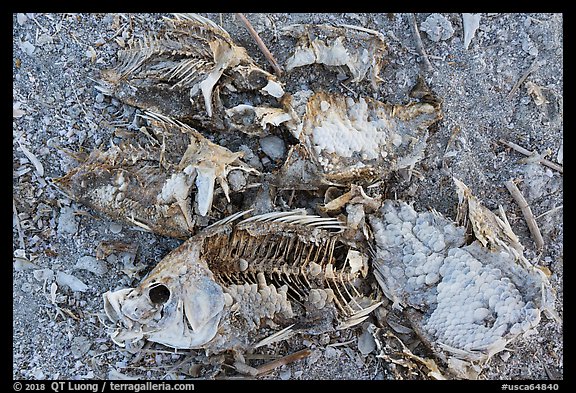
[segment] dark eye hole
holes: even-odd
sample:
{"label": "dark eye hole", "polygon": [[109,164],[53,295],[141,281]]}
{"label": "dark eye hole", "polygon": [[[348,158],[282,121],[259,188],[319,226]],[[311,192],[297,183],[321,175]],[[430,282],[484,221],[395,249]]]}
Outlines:
{"label": "dark eye hole", "polygon": [[149,293],[149,297],[152,303],[155,304],[163,304],[167,302],[170,296],[170,291],[165,285],[159,284],[158,285],[151,288],[150,287]]}

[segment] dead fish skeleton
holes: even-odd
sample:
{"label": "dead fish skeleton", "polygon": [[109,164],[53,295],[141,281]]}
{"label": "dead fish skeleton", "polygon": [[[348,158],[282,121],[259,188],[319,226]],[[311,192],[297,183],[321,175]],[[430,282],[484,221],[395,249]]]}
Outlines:
{"label": "dead fish skeleton", "polygon": [[334,26],[328,25],[297,24],[288,26],[282,30],[284,34],[294,37],[298,40],[294,53],[288,59],[286,63],[286,71],[296,68],[316,63],[331,67],[346,66],[349,71],[354,82],[359,82],[368,77],[374,88],[380,79],[378,74],[385,61],[387,46],[383,36],[380,32],[359,26],[343,25]]}
{"label": "dead fish skeleton", "polygon": [[[206,216],[210,213],[213,200],[223,196],[229,203],[228,173],[236,169],[248,174],[258,175],[257,171],[241,161],[242,152],[233,152],[210,141],[194,129],[178,121],[149,112],[144,116],[151,126],[135,133],[127,131],[127,135],[120,143],[105,150],[96,149],[90,153],[86,159],[64,176],[54,180],[59,188],[73,199],[105,213],[114,218],[162,235],[186,239],[196,232],[197,218]],[[219,197],[215,196],[216,182],[223,191]]]}
{"label": "dead fish skeleton", "polygon": [[99,90],[128,104],[191,124],[221,131],[233,128],[250,133],[250,125],[235,123],[231,112],[239,104],[245,104],[247,94],[259,96],[262,103],[253,106],[274,107],[284,94],[282,86],[275,76],[260,68],[243,47],[236,45],[225,30],[208,19],[196,14],[174,14],[174,18],[164,18],[165,28],[162,34],[148,35],[134,42],[131,47],[119,51],[117,65],[113,68],[102,71]]}
{"label": "dead fish skeleton", "polygon": [[[113,328],[112,339],[119,345],[130,345],[143,339],[182,349],[203,348],[210,352],[219,352],[231,348],[257,344],[255,334],[261,326],[273,327],[308,326],[308,333],[324,326],[325,330],[341,329],[356,325],[366,319],[371,311],[380,305],[380,292],[371,286],[367,276],[369,266],[367,255],[342,241],[338,234],[344,226],[336,219],[305,215],[300,211],[267,213],[234,223],[243,213],[236,214],[208,228],[191,238],[164,258],[137,287],[106,292],[103,296],[106,314],[117,325]],[[318,319],[322,319],[314,328],[307,319]]]}

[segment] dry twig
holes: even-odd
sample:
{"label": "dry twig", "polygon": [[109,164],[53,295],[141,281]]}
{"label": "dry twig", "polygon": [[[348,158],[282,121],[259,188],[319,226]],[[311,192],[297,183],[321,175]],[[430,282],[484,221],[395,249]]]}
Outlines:
{"label": "dry twig", "polygon": [[516,185],[511,179],[505,182],[506,187],[512,196],[519,206],[524,216],[530,231],[536,243],[537,249],[541,250],[544,246],[544,242],[540,231],[530,207],[525,199]]}
{"label": "dry twig", "polygon": [[25,250],[25,245],[23,232],[18,215],[19,214],[17,210],[16,205],[14,198],[13,199],[13,215],[15,223],[17,228],[18,236],[19,243],[22,250]]}
{"label": "dry twig", "polygon": [[510,100],[514,94],[518,89],[522,83],[526,80],[527,77],[539,67],[539,63],[537,58],[536,58],[527,70],[520,78],[513,87],[509,93],[506,100]]}
{"label": "dry twig", "polygon": [[429,72],[434,70],[430,62],[427,54],[424,48],[420,34],[415,16],[412,12],[410,15],[411,26],[415,42],[416,48],[421,57],[422,57],[425,68],[424,69]]}
{"label": "dry twig", "polygon": [[256,31],[251,24],[247,19],[242,13],[236,13],[236,14],[244,24],[252,37],[268,61],[272,66],[277,76],[280,77],[282,74],[282,70],[281,68]]}
{"label": "dry twig", "polygon": [[[499,142],[509,147],[518,152],[527,156],[533,155],[534,153],[512,142],[507,141],[500,138]],[[561,173],[563,173],[563,167],[548,160],[540,157],[539,162],[544,165]]]}
{"label": "dry twig", "polygon": [[313,352],[307,348],[303,350],[299,351],[283,357],[262,365],[256,368],[258,371],[258,375],[262,375],[267,373],[277,368],[307,357]]}

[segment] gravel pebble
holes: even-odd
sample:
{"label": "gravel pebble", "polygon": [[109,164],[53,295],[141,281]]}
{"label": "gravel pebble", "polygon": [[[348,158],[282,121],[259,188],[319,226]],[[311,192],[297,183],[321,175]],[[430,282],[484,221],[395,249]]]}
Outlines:
{"label": "gravel pebble", "polygon": [[79,258],[75,265],[75,269],[79,269],[88,271],[100,276],[104,275],[108,270],[106,262],[99,260],[92,256],[83,256]]}
{"label": "gravel pebble", "polygon": [[70,288],[74,292],[85,292],[88,288],[86,284],[85,284],[79,279],[72,275],[62,272],[58,272],[56,278],[57,283],[61,286],[66,286]]}
{"label": "gravel pebble", "polygon": [[75,234],[78,230],[78,224],[75,217],[75,209],[68,207],[62,207],[58,221],[58,232],[62,235],[71,234]]}
{"label": "gravel pebble", "polygon": [[260,139],[260,145],[263,152],[269,157],[274,160],[279,160],[284,156],[285,152],[285,146],[284,141],[280,138],[274,135],[270,135]]}

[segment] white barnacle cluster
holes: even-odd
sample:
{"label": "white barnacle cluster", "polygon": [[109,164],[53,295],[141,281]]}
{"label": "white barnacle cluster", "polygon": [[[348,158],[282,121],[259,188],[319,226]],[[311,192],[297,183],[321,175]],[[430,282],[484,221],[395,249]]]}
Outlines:
{"label": "white barnacle cluster", "polygon": [[309,292],[307,301],[316,309],[323,309],[326,305],[331,303],[334,299],[335,295],[333,290],[329,288],[324,289],[320,288],[312,288]]}
{"label": "white barnacle cluster", "polygon": [[[388,130],[392,130],[392,125],[390,119],[380,118],[369,119],[370,111],[366,99],[361,97],[356,103],[350,96],[342,100],[320,100],[320,110],[324,116],[319,124],[311,130],[311,137],[313,141],[315,151],[319,154],[323,151],[336,154],[343,157],[351,157],[355,153],[359,153],[362,158],[369,160],[378,158],[383,143],[387,140]],[[389,135],[391,141],[396,147],[402,143],[401,136],[393,132]]]}
{"label": "white barnacle cluster", "polygon": [[413,307],[423,312],[420,328],[433,339],[436,344],[464,359],[478,360],[502,350],[508,341],[539,324],[544,282],[541,275],[516,262],[514,254],[504,249],[492,251],[475,242],[464,246],[464,228],[458,227],[435,212],[418,213],[409,205],[403,202],[386,201],[381,210],[381,218],[371,217],[370,222],[373,229],[377,248],[377,277],[386,295],[393,300],[396,308]]}
{"label": "white barnacle cluster", "polygon": [[463,228],[457,228],[447,220],[432,212],[418,213],[409,205],[401,202],[397,208],[392,201],[386,201],[381,209],[382,221],[371,216],[370,223],[373,228],[378,250],[378,260],[383,262],[378,267],[386,278],[385,293],[394,300],[394,306],[399,307],[406,303],[420,307],[427,307],[434,301],[435,293],[433,289],[441,280],[440,269],[444,262],[446,250],[452,248],[461,246],[463,242]]}

